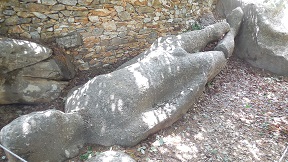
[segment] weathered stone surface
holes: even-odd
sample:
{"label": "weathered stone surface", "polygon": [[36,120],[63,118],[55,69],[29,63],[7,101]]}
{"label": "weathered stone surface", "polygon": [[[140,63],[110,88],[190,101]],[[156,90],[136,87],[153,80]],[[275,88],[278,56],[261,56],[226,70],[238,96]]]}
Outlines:
{"label": "weathered stone surface", "polygon": [[59,19],[59,15],[57,14],[50,14],[46,16],[50,17],[49,18],[57,20]]}
{"label": "weathered stone surface", "polygon": [[66,48],[70,48],[74,47],[81,46],[83,42],[81,35],[77,32],[73,32],[71,33],[66,35],[62,37],[57,38],[56,41],[59,46]]}
{"label": "weathered stone surface", "polygon": [[65,8],[65,5],[61,4],[57,4],[57,5],[52,6],[51,10],[57,11],[62,10],[66,9]]}
{"label": "weathered stone surface", "polygon": [[57,2],[57,0],[41,0],[41,3],[45,5],[55,5]]}
{"label": "weathered stone surface", "polygon": [[288,2],[284,0],[276,1],[277,0],[267,1],[259,1],[245,0],[240,2],[240,0],[235,1],[219,0],[218,10],[223,9],[222,13],[227,15],[231,12],[231,8],[235,6],[240,6],[244,12],[244,16],[241,29],[239,32],[239,36],[236,41],[235,54],[240,58],[244,59],[252,65],[261,68],[265,69],[280,75],[288,75],[288,30],[287,32],[288,25],[287,21],[288,9]]}
{"label": "weathered stone surface", "polygon": [[28,3],[27,5],[26,3],[26,8],[31,12],[45,12],[49,11],[49,7],[46,5],[35,3]]}
{"label": "weathered stone surface", "polygon": [[142,6],[138,8],[137,11],[139,14],[144,14],[151,13],[155,12],[155,9],[151,7],[145,6],[142,7]]}
{"label": "weathered stone surface", "polygon": [[107,16],[111,14],[111,13],[112,12],[107,9],[97,9],[90,11],[92,15],[97,16],[103,16],[101,17],[106,16]]}
{"label": "weathered stone surface", "polygon": [[48,17],[46,15],[38,12],[33,12],[33,14],[37,17],[41,19],[46,19]]}
{"label": "weathered stone surface", "polygon": [[96,28],[92,31],[93,35],[98,36],[102,35],[103,31],[104,33],[104,28]]}
{"label": "weathered stone surface", "polygon": [[125,10],[123,6],[114,6],[114,10],[115,9],[117,13],[123,12]]}
{"label": "weathered stone surface", "polygon": [[[84,143],[83,132],[83,125],[84,123],[81,117],[77,114],[70,113],[66,114],[57,110],[48,110],[41,112],[37,112],[22,116],[16,119],[9,124],[2,128],[0,134],[0,138],[1,144],[9,149],[26,160],[30,162],[51,161],[63,161],[68,158],[71,158],[75,156],[79,153],[79,148],[83,147]],[[16,157],[10,156],[9,161],[17,161]]]}
{"label": "weathered stone surface", "polygon": [[87,14],[88,16],[88,11],[73,11],[72,15],[76,17],[86,18]]}
{"label": "weathered stone surface", "polygon": [[9,28],[9,33],[22,33],[25,31],[20,27],[22,26],[19,25],[15,26]]}
{"label": "weathered stone surface", "polygon": [[240,7],[236,7],[227,17],[227,20],[231,28],[230,29],[230,30],[225,36],[217,45],[214,50],[221,51],[224,53],[226,58],[229,58],[233,53],[235,45],[234,39],[238,33],[239,29],[241,25],[243,16],[244,14],[241,8]]}
{"label": "weathered stone surface", "polygon": [[32,19],[30,18],[19,18],[18,24],[25,24],[30,23]]}
{"label": "weathered stone surface", "polygon": [[78,0],[78,4],[81,5],[89,5],[94,1],[92,0]]}
{"label": "weathered stone surface", "polygon": [[88,16],[89,21],[94,22],[99,22],[99,17],[97,16]]}
{"label": "weathered stone surface", "polygon": [[10,17],[6,19],[5,20],[5,24],[9,26],[11,25],[15,25],[19,24],[19,17],[17,16],[13,16],[11,17]]}
{"label": "weathered stone surface", "polygon": [[36,31],[32,31],[34,32],[30,32],[30,34],[32,38],[33,39],[37,40],[40,39],[40,36],[38,32]]}
{"label": "weathered stone surface", "polygon": [[86,162],[105,162],[103,161],[108,162],[137,162],[128,155],[122,152],[112,151],[107,151],[105,152],[104,152],[98,155],[87,160]]}
{"label": "weathered stone surface", "polygon": [[96,77],[72,93],[68,98],[66,105],[66,112],[77,112],[83,116],[87,122],[86,141],[89,143],[94,143],[108,146],[116,144],[126,146],[131,146],[136,144],[151,134],[170,125],[174,122],[189,109],[202,92],[208,79],[212,79],[222,68],[226,61],[223,52],[212,52],[188,54],[183,50],[175,51],[171,54],[165,51],[159,49],[154,51],[139,62],[132,65],[109,74]]}
{"label": "weathered stone surface", "polygon": [[0,84],[0,104],[26,103],[43,103],[51,101],[55,99],[59,96],[61,92],[68,83],[69,82],[60,81],[56,81],[39,78],[21,77],[16,74],[15,75],[16,79],[12,79],[8,77],[13,77],[13,74],[7,74],[5,78],[1,78],[1,82],[4,84]]}
{"label": "weathered stone surface", "polygon": [[76,5],[77,4],[77,0],[58,0],[58,2],[66,5]]}
{"label": "weathered stone surface", "polygon": [[[170,125],[178,119],[182,114],[186,112],[202,92],[207,81],[212,79],[226,64],[226,60],[224,54],[218,51],[188,54],[188,51],[194,52],[203,47],[211,39],[218,39],[230,29],[228,23],[219,23],[206,29],[201,32],[197,32],[198,38],[195,32],[189,32],[173,37],[161,38],[152,45],[151,48],[142,54],[142,59],[134,59],[124,67],[108,74],[95,77],[72,93],[68,95],[65,108],[65,112],[76,112],[80,114],[87,123],[86,128],[87,128],[85,140],[89,143],[94,143],[108,146],[118,144],[118,145],[131,146],[136,144],[151,134]],[[198,39],[193,40],[189,40],[194,37]],[[204,40],[198,40],[201,36]]]}
{"label": "weathered stone surface", "polygon": [[207,12],[209,13],[206,13],[200,17],[199,21],[201,26],[205,26],[203,27],[211,25],[215,23],[216,23],[216,18],[215,20],[214,16],[212,12]]}
{"label": "weathered stone surface", "polygon": [[5,10],[4,9],[3,14],[6,15],[10,16],[15,15],[16,12],[13,10]]}
{"label": "weathered stone surface", "polygon": [[82,7],[76,6],[66,6],[67,11],[68,10],[75,11],[87,11],[87,7],[81,6]]}
{"label": "weathered stone surface", "polygon": [[131,20],[131,17],[129,13],[125,11],[118,13],[119,18],[123,21],[126,21]]}
{"label": "weathered stone surface", "polygon": [[112,21],[104,22],[102,25],[105,30],[110,31],[116,31],[117,27],[114,20]]}
{"label": "weathered stone surface", "polygon": [[0,69],[0,74],[2,74],[31,65],[41,61],[48,58],[52,55],[52,50],[41,45],[32,42],[7,38],[1,38],[0,41],[0,47],[1,51],[0,56],[0,64],[1,62]]}
{"label": "weathered stone surface", "polygon": [[74,67],[70,67],[69,70],[67,66],[64,67],[63,65],[65,64],[65,65],[69,64],[68,66],[74,66],[65,58],[66,61],[64,62],[65,63],[59,61],[63,61],[56,58],[54,58],[52,59],[46,60],[30,66],[24,68],[19,71],[18,76],[25,77],[36,78],[40,78],[52,80],[66,80],[66,81],[73,78],[75,76],[75,72],[72,70],[70,69],[74,69]]}
{"label": "weathered stone surface", "polygon": [[126,39],[122,39],[118,37],[114,38],[111,40],[111,45],[116,46],[122,44],[128,43]]}
{"label": "weathered stone surface", "polygon": [[236,8],[241,6],[242,1],[240,0],[236,0],[232,1],[228,0],[219,0],[216,5],[216,10],[219,15],[223,17],[225,17],[230,14],[232,10]]}

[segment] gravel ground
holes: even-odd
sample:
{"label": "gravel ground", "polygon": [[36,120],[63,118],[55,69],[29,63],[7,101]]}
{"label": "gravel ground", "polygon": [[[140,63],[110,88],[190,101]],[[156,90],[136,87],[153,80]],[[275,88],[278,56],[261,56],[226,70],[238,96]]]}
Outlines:
{"label": "gravel ground", "polygon": [[232,57],[228,62],[227,67],[207,85],[206,89],[199,101],[178,121],[171,126],[151,136],[146,140],[134,147],[128,148],[123,148],[118,146],[108,147],[104,147],[92,145],[87,145],[82,151],[82,156],[69,160],[69,162],[76,162],[86,157],[89,152],[90,148],[93,155],[106,150],[122,150],[138,161],[144,162],[147,161],[165,162],[190,161],[196,162],[216,161],[227,162],[231,161],[244,162],[259,161],[264,162],[272,162],[277,161],[288,162],[288,153],[285,154],[285,150],[288,146],[288,78],[276,76],[260,69],[254,68],[250,66],[242,60]]}

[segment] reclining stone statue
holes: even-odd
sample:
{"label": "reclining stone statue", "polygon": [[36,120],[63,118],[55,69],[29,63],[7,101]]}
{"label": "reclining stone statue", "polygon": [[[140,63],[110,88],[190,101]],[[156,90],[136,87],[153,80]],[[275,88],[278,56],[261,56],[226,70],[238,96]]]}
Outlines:
{"label": "reclining stone statue", "polygon": [[39,161],[54,160],[61,161],[76,156],[80,148],[86,143],[98,144],[108,146],[114,145],[131,146],[135,145],[148,136],[172,124],[184,114],[193,104],[202,93],[206,83],[219,73],[222,68],[226,65],[226,59],[223,51],[215,51],[201,52],[207,43],[220,39],[224,35],[231,29],[227,22],[222,22],[209,26],[203,30],[187,32],[176,36],[171,36],[157,39],[148,50],[130,61],[115,71],[108,74],[97,76],[75,90],[68,95],[65,107],[65,113],[55,110],[50,110],[28,114],[18,118],[3,128],[0,133],[0,139],[2,144],[29,161]]}

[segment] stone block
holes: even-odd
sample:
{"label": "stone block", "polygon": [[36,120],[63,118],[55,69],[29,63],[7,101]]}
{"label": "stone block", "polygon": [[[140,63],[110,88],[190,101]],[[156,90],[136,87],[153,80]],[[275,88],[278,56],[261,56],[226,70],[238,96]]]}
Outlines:
{"label": "stone block", "polygon": [[65,48],[69,48],[81,46],[83,42],[82,40],[82,36],[77,32],[74,32],[70,33],[62,37],[56,38],[56,43],[60,46],[64,47]]}

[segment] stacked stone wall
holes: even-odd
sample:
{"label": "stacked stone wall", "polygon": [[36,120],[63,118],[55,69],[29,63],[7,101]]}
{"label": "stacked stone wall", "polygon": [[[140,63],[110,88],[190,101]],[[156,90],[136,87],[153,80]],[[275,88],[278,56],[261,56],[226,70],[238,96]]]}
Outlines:
{"label": "stacked stone wall", "polygon": [[173,34],[178,34],[188,30],[193,22],[201,15],[206,12],[210,11],[214,8],[216,0],[0,0],[0,33],[9,36],[16,36],[22,38],[45,40],[65,35],[72,32],[79,32],[83,41],[83,45],[73,49],[66,49],[66,53],[73,56],[80,70],[87,70],[91,67],[114,63],[120,60],[139,54],[155,41],[158,37]]}

